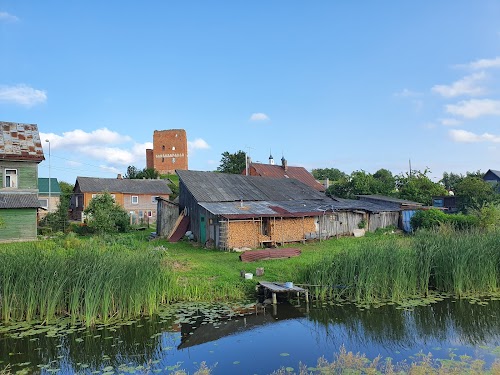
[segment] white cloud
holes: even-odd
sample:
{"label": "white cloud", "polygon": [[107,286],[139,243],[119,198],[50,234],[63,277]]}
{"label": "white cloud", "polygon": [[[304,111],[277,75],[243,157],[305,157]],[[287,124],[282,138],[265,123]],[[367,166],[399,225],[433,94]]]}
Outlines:
{"label": "white cloud", "polygon": [[250,121],[266,121],[271,119],[264,113],[253,113],[250,117]]}
{"label": "white cloud", "polygon": [[416,92],[415,92],[406,88],[399,92],[395,92],[394,96],[399,97],[415,97],[420,96],[423,94]]}
{"label": "white cloud", "polygon": [[131,140],[130,136],[125,136],[106,128],[102,128],[90,132],[86,132],[80,129],[64,132],[62,136],[52,133],[40,133],[41,138],[42,140],[49,139],[52,149],[63,148],[73,148],[76,146],[82,146],[100,144],[117,144],[126,142]]}
{"label": "white cloud", "polygon": [[439,120],[440,123],[445,126],[456,126],[461,124],[461,121],[458,120],[453,118],[444,118]]}
{"label": "white cloud", "polygon": [[123,172],[119,169],[111,166],[101,165],[99,167],[103,172],[107,172],[116,174],[120,174]]}
{"label": "white cloud", "polygon": [[468,67],[476,70],[492,68],[500,67],[500,57],[495,57],[497,58],[489,59],[480,59],[470,63],[467,65]]}
{"label": "white cloud", "polygon": [[24,106],[29,107],[33,106],[37,104],[44,104],[47,100],[47,95],[46,91],[35,89],[23,84],[12,86],[0,85],[0,102],[12,103],[19,104]]}
{"label": "white cloud", "polygon": [[11,22],[15,22],[19,21],[19,18],[13,15],[8,13],[9,12],[0,12],[0,21]]}
{"label": "white cloud", "polygon": [[432,87],[432,91],[441,95],[444,97],[454,97],[463,95],[467,95],[474,96],[481,95],[485,93],[485,89],[477,84],[486,78],[486,74],[483,72],[479,72],[465,77],[455,82],[450,85],[436,85]]}
{"label": "white cloud", "polygon": [[[135,163],[136,158],[132,152],[128,150],[120,148],[112,147],[85,146],[84,146],[78,149],[78,151],[96,160],[105,161],[111,164],[124,165],[130,165]],[[145,151],[143,157],[145,159]]]}
{"label": "white cloud", "polygon": [[462,130],[458,130],[450,130],[449,134],[452,140],[456,142],[463,143],[470,143],[487,142],[500,143],[500,136],[495,135],[487,133],[484,133],[480,135],[468,131]]}
{"label": "white cloud", "polygon": [[478,100],[480,99],[470,99],[472,100],[462,101],[453,105],[446,105],[446,112],[455,115],[461,116],[465,118],[476,118],[485,115],[500,115],[500,101],[496,100],[486,99]]}
{"label": "white cloud", "polygon": [[208,143],[204,140],[200,138],[198,138],[193,141],[188,141],[188,150],[191,151],[202,149],[210,149],[210,147]]}

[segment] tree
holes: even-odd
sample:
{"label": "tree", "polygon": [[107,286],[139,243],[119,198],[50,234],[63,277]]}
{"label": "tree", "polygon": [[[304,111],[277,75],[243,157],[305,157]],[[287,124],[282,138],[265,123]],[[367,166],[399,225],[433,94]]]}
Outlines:
{"label": "tree", "polygon": [[395,192],[396,181],[394,175],[389,170],[385,169],[380,169],[372,175],[375,180],[377,194],[386,195],[391,195]]}
{"label": "tree", "polygon": [[322,169],[313,169],[312,172],[311,172],[315,179],[320,180],[326,180],[327,178],[331,181],[338,181],[342,179],[342,178],[346,178],[348,175],[345,173],[336,168],[326,168]]}
{"label": "tree", "polygon": [[451,172],[449,173],[444,171],[442,179],[439,182],[443,184],[448,191],[455,191],[456,185],[464,179],[464,177],[462,174],[458,174]]}
{"label": "tree", "polygon": [[90,230],[100,234],[107,233],[126,232],[129,228],[129,217],[127,212],[120,206],[116,203],[110,194],[106,192],[91,199],[88,206],[84,211],[88,218],[87,223]]}
{"label": "tree", "polygon": [[160,177],[160,173],[156,170],[153,168],[145,168],[141,170],[134,166],[127,166],[127,171],[124,178],[129,179],[156,179]]}
{"label": "tree", "polygon": [[455,195],[457,198],[458,208],[461,212],[468,213],[469,211],[481,209],[484,205],[497,202],[499,201],[499,197],[492,185],[478,177],[473,177],[473,175],[469,175],[457,184],[455,190]]}
{"label": "tree", "polygon": [[244,151],[240,150],[232,154],[226,151],[222,153],[222,156],[219,167],[217,167],[217,172],[236,174],[241,174],[245,170],[246,166],[246,155]]}
{"label": "tree", "polygon": [[432,205],[432,196],[440,196],[447,195],[446,189],[440,184],[431,181],[427,174],[431,172],[426,168],[424,171],[414,170],[410,173],[406,173],[396,176],[396,186],[398,190],[398,198],[418,202],[427,205]]}

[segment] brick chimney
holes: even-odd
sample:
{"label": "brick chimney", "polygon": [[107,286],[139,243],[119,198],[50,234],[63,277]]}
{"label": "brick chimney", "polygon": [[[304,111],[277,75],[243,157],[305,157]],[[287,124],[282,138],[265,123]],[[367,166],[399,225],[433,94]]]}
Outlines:
{"label": "brick chimney", "polygon": [[287,165],[287,161],[284,157],[284,155],[281,160],[282,164],[282,167],[286,172],[288,167]]}

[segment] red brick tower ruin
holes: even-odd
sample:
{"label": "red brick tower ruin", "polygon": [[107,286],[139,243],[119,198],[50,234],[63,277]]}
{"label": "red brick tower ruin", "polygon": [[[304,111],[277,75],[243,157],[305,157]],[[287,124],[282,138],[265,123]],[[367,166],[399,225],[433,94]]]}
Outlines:
{"label": "red brick tower ruin", "polygon": [[155,130],[153,136],[153,149],[146,149],[146,164],[147,168],[154,168],[161,174],[174,174],[176,169],[183,170],[188,170],[188,161],[187,138],[186,131],[183,129],[171,129],[169,130]]}

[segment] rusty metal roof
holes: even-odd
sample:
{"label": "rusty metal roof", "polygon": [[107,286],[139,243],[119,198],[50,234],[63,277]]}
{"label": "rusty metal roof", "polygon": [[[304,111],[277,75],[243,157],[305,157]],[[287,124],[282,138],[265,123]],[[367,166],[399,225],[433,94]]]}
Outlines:
{"label": "rusty metal roof", "polygon": [[0,121],[0,159],[9,160],[23,160],[39,162],[45,160],[37,125],[35,124],[28,124]]}
{"label": "rusty metal roof", "polygon": [[257,163],[251,163],[250,166],[251,170],[253,168],[256,175],[264,177],[283,178],[293,178],[300,181],[321,192],[325,191],[325,187],[321,184],[317,182],[313,175],[304,168],[303,167],[287,166],[286,170],[282,165],[276,165]]}

